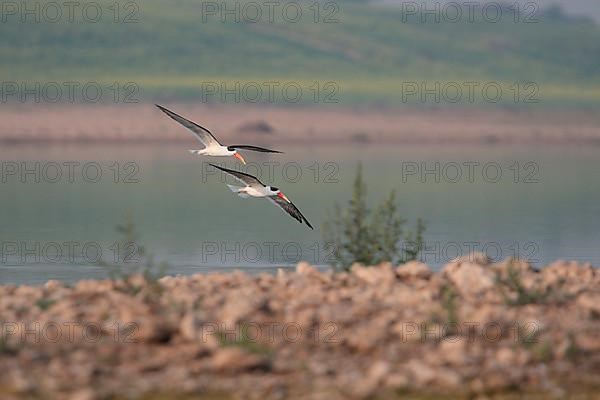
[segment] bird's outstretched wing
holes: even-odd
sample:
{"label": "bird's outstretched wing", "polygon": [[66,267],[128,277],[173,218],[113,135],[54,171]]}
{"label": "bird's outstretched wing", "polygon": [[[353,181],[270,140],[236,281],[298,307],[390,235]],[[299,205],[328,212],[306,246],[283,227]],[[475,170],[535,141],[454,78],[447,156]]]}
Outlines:
{"label": "bird's outstretched wing", "polygon": [[237,150],[244,150],[260,152],[267,153],[276,153],[283,154],[283,152],[275,150],[268,149],[256,146],[248,145],[232,145],[227,147],[230,151]]}
{"label": "bird's outstretched wing", "polygon": [[220,143],[209,130],[179,115],[159,105],[155,105],[157,107],[171,118],[182,125],[193,133],[194,133],[197,139],[207,147],[218,146],[222,145]]}
{"label": "bird's outstretched wing", "polygon": [[208,164],[232,176],[239,181],[249,186],[256,186],[260,185],[261,187],[265,186],[259,179],[251,175],[241,172],[222,167],[216,165],[211,163]]}
{"label": "bird's outstretched wing", "polygon": [[268,199],[283,210],[288,214],[301,223],[304,222],[312,229],[314,229],[313,227],[300,211],[294,204],[283,199],[277,196],[269,196]]}

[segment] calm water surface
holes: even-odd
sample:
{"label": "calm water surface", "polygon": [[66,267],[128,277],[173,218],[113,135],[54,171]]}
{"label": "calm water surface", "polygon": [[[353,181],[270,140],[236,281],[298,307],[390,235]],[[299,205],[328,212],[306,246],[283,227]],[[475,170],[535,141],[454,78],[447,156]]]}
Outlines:
{"label": "calm water surface", "polygon": [[[184,145],[96,145],[12,146],[1,149],[2,175],[0,203],[1,283],[39,284],[53,278],[70,282],[107,276],[107,268],[96,263],[126,256],[132,269],[140,258],[134,247],[117,246],[123,237],[115,228],[131,214],[140,236],[135,241],[157,260],[168,262],[167,274],[243,269],[252,272],[273,271],[278,267],[292,267],[299,259],[326,266],[328,253],[322,243],[322,224],[334,203],[348,201],[358,160],[362,161],[371,202],[377,202],[396,189],[401,212],[411,228],[419,216],[427,222],[426,250],[420,257],[434,268],[439,268],[456,256],[475,250],[486,252],[493,260],[513,256],[530,259],[537,267],[556,259],[575,259],[600,265],[600,179],[600,147],[411,145],[381,146],[277,146],[287,154],[266,157],[259,154],[247,154],[248,172],[259,172],[263,181],[281,188],[315,226],[314,232],[298,223],[264,200],[236,198],[224,184],[222,177],[206,166],[203,159],[188,154]],[[215,159],[233,168],[233,160]]]}

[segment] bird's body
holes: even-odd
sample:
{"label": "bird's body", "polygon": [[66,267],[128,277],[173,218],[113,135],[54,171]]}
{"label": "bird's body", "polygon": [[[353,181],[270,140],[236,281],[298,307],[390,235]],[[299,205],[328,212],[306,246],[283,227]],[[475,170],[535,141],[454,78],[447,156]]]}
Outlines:
{"label": "bird's body", "polygon": [[249,197],[262,198],[272,196],[276,196],[277,194],[269,190],[268,187],[263,187],[265,188],[251,186],[239,187],[231,185],[227,185],[233,192],[238,194],[241,197]]}
{"label": "bird's body", "polygon": [[159,105],[155,105],[171,118],[182,125],[194,134],[195,136],[205,147],[204,149],[196,150],[189,150],[191,154],[219,157],[233,156],[239,160],[242,164],[246,164],[244,158],[239,154],[238,150],[243,150],[267,153],[282,153],[278,151],[250,145],[232,145],[226,146],[220,143],[209,130],[173,112]]}
{"label": "bird's body", "polygon": [[224,146],[220,145],[216,146],[205,147],[204,149],[194,150],[189,150],[190,153],[198,155],[205,155],[209,156],[218,157],[235,156],[236,152],[235,150],[231,150]]}
{"label": "bird's body", "polygon": [[237,180],[245,184],[245,186],[241,187],[231,185],[227,185],[234,193],[243,198],[249,197],[262,198],[266,198],[300,223],[305,223],[312,229],[314,229],[310,223],[293,203],[276,187],[265,185],[257,178],[251,175],[242,172],[228,169],[210,163],[210,165],[232,176]]}

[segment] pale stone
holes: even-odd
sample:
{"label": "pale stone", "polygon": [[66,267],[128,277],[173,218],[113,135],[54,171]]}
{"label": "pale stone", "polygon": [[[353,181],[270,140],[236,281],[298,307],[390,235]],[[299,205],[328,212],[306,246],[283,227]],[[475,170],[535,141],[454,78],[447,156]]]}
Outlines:
{"label": "pale stone", "polygon": [[296,273],[298,274],[305,275],[314,274],[317,270],[307,262],[302,261],[297,264],[296,269]]}
{"label": "pale stone", "polygon": [[461,365],[465,364],[467,359],[466,354],[466,341],[469,339],[466,337],[453,337],[451,338],[445,338],[440,345],[440,355],[448,362],[455,365]]}
{"label": "pale stone", "polygon": [[401,278],[406,279],[410,278],[423,279],[428,279],[432,276],[432,272],[426,264],[419,261],[411,261],[399,266],[396,270],[397,275]]}
{"label": "pale stone", "polygon": [[462,294],[475,296],[480,295],[486,291],[494,288],[495,280],[495,275],[488,265],[468,262],[458,261],[446,265],[443,270],[444,275],[455,285]]}
{"label": "pale stone", "polygon": [[215,370],[225,372],[234,372],[247,370],[257,368],[265,365],[264,360],[257,356],[252,354],[250,354],[239,348],[235,347],[223,348],[216,352],[212,359],[212,366]]}
{"label": "pale stone", "polygon": [[418,360],[413,359],[408,362],[407,368],[411,371],[415,382],[418,386],[422,387],[429,384],[435,379],[436,375],[435,370],[428,365]]}
{"label": "pale stone", "polygon": [[396,276],[392,266],[390,263],[385,263],[380,265],[371,267],[365,267],[357,266],[352,268],[353,274],[362,280],[370,284],[377,284],[384,283],[389,285],[395,282]]}

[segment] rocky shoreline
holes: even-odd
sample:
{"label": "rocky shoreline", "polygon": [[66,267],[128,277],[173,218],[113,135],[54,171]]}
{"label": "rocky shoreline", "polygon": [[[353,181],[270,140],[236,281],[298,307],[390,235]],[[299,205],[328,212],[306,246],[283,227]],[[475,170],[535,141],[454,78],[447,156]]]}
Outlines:
{"label": "rocky shoreline", "polygon": [[0,285],[0,371],[0,398],[102,399],[121,398],[190,398],[299,398],[332,399],[361,398],[399,398],[406,393],[462,398],[536,392],[542,398],[561,398],[576,394],[583,398],[595,398],[600,382],[600,272],[588,264],[558,261],[537,271],[527,263],[508,260],[495,264],[479,254],[447,264],[440,272],[432,272],[424,263],[412,262],[399,266],[385,264],[374,267],[354,266],[351,272],[320,272],[302,262],[295,271],[251,276],[239,272],[149,279],[137,274],[120,280],[82,281],[70,287],[53,280],[40,287]]}

